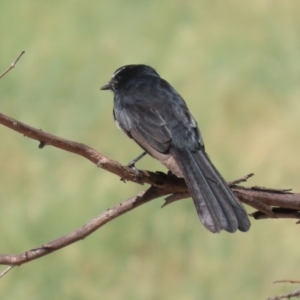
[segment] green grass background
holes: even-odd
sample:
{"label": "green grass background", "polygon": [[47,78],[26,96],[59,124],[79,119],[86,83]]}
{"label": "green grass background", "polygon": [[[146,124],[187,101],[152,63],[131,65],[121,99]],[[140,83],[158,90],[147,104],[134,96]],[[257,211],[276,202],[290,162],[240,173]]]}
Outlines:
{"label": "green grass background", "polygon": [[[33,126],[63,137],[88,144],[104,154],[125,164],[142,151],[118,130],[112,120],[112,94],[99,91],[100,86],[107,82],[116,68],[128,63],[145,63],[151,65],[178,90],[185,99],[199,124],[210,156],[226,179],[233,180],[253,171],[256,175],[248,184],[279,188],[291,188],[299,192],[300,159],[300,32],[299,3],[295,1],[185,1],[181,0],[165,1],[90,1],[68,0],[62,1],[2,0],[0,12],[0,72],[5,70],[23,48],[27,52],[14,70],[0,80],[1,112]],[[0,299],[167,299],[193,300],[198,299],[263,299],[274,294],[287,292],[292,288],[289,284],[273,285],[272,280],[286,278],[299,279],[300,248],[299,229],[292,220],[252,221],[251,230],[247,233],[212,235],[199,223],[191,200],[182,201],[161,209],[162,200],[156,200],[125,215],[110,223],[86,239],[48,256],[15,269],[0,280]],[[39,150],[37,143],[0,125],[0,253],[20,253],[74,230],[99,213],[139,192],[143,187],[130,183],[124,184],[115,176],[97,168],[83,158],[49,147]],[[141,169],[164,170],[148,156],[138,165]]]}

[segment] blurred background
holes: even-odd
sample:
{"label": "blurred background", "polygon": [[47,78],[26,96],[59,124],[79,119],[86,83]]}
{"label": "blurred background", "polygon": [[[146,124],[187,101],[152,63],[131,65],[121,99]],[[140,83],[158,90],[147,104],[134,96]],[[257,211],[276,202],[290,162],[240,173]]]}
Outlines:
{"label": "blurred background", "polygon": [[[125,64],[144,63],[152,66],[177,89],[187,102],[202,131],[209,155],[227,180],[233,180],[254,171],[255,175],[247,184],[278,188],[292,188],[299,193],[300,151],[300,38],[299,3],[294,1],[184,1],[180,0],[164,1],[88,1],[68,0],[62,1],[2,0],[0,14],[0,73],[6,69],[22,50],[27,51],[14,70],[0,80],[1,112],[28,124],[62,137],[84,143],[125,165],[142,151],[115,126],[112,116],[112,94],[98,89],[109,80],[114,70]],[[0,280],[1,299],[167,299],[262,299],[280,293],[287,292],[294,287],[287,284],[273,285],[272,281],[285,278],[300,279],[299,266],[299,228],[293,220],[278,220],[252,221],[251,230],[247,233],[212,235],[200,224],[191,200],[180,201],[161,210],[162,198],[139,208],[108,224],[88,238],[48,256],[15,269]],[[38,143],[0,125],[0,253],[21,253],[74,230],[99,213],[141,191],[144,187],[131,183],[122,183],[119,178],[100,169],[81,157],[50,147],[38,150]],[[148,156],[137,166],[142,169],[165,170]]]}

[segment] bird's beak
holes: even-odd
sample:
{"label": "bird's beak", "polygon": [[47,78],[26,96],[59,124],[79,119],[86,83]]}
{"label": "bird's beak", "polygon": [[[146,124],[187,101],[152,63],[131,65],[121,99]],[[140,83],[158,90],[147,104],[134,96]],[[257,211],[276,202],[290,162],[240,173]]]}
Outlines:
{"label": "bird's beak", "polygon": [[110,82],[106,84],[99,89],[101,90],[112,90],[112,86],[111,82]]}

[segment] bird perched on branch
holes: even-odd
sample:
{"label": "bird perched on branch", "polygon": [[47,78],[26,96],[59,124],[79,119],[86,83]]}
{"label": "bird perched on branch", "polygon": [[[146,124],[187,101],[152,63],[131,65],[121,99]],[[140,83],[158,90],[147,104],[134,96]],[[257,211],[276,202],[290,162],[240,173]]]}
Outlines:
{"label": "bird perched on branch", "polygon": [[214,233],[224,230],[230,232],[234,232],[238,229],[246,232],[250,226],[250,222],[243,206],[234,195],[218,171],[213,165],[205,151],[204,143],[196,121],[190,112],[185,102],[178,92],[151,67],[146,65],[137,64],[124,66],[116,70],[108,84],[103,86],[101,90],[112,90],[114,94],[114,104],[113,113],[116,124],[121,129],[141,147],[145,152],[132,163],[133,167],[136,161],[147,153],[159,161],[175,175],[184,178],[194,202],[200,220],[208,230]]}

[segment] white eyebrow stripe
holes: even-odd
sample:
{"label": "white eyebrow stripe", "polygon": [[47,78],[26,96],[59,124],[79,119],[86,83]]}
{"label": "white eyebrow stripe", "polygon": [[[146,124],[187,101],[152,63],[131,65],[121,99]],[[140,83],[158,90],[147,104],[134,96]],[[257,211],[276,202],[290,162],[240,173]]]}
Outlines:
{"label": "white eyebrow stripe", "polygon": [[113,78],[120,72],[127,67],[125,66],[123,67],[122,67],[117,70],[116,71],[113,75],[112,78]]}

